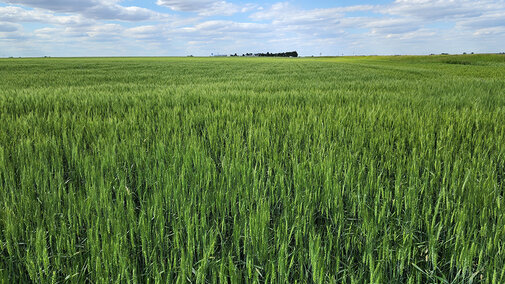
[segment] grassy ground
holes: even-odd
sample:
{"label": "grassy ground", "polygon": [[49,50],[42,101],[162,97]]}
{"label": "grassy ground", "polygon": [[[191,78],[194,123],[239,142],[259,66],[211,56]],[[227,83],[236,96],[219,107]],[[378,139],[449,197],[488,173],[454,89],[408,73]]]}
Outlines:
{"label": "grassy ground", "polygon": [[505,283],[505,55],[469,55],[465,56],[320,58],[288,59],[242,58],[168,58],[0,59],[0,282],[136,282],[327,283],[465,283],[470,282]]}

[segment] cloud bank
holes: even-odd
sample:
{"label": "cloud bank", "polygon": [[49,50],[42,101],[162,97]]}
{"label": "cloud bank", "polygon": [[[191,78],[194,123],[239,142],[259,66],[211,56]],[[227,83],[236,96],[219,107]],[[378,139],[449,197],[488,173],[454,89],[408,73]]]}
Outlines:
{"label": "cloud bank", "polygon": [[501,52],[505,43],[505,0],[475,0],[397,0],[386,4],[376,5],[371,1],[369,5],[338,6],[327,8],[307,9],[288,1],[264,5],[248,2],[204,0],[158,0],[150,6],[142,7],[127,4],[133,1],[103,0],[0,0],[0,56],[18,56],[155,55],[209,55],[213,53],[278,52],[297,49],[301,55],[404,54],[424,54],[445,52],[456,53],[467,51],[482,52]]}

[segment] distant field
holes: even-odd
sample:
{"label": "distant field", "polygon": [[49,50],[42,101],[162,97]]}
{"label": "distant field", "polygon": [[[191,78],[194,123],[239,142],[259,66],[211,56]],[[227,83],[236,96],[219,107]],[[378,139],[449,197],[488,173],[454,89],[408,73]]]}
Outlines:
{"label": "distant field", "polygon": [[150,58],[0,59],[0,283],[83,283],[156,283],[471,283],[505,283],[505,55],[308,58]]}

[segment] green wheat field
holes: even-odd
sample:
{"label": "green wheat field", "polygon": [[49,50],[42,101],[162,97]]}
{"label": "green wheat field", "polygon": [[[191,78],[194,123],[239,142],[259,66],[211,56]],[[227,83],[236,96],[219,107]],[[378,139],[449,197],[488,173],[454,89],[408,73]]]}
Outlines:
{"label": "green wheat field", "polygon": [[462,55],[456,56],[347,57],[331,58],[72,58],[0,59],[0,283],[473,283],[505,283],[505,55]]}

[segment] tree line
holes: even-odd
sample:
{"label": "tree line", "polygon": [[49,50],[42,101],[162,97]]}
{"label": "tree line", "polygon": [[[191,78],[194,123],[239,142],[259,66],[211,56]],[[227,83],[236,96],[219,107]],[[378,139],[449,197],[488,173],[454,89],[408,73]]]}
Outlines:
{"label": "tree line", "polygon": [[[258,53],[252,54],[254,53],[247,53],[241,55],[243,56],[249,56],[268,57],[298,57],[298,55],[297,51],[293,51],[291,52],[273,53],[268,52],[266,53]],[[239,56],[235,53],[234,55],[230,55],[233,56]]]}

